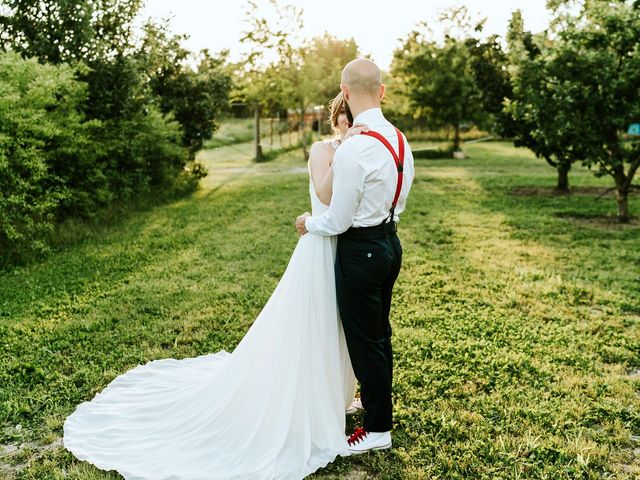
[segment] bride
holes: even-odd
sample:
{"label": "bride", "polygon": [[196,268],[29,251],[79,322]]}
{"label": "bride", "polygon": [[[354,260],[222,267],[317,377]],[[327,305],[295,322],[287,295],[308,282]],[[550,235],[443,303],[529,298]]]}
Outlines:
{"label": "bride", "polygon": [[[64,446],[78,458],[105,470],[115,470],[128,480],[301,479],[338,457],[349,455],[345,434],[345,410],[353,399],[355,381],[336,304],[334,270],[336,238],[307,234],[300,238],[283,276],[258,317],[232,353],[222,351],[193,358],[155,360],[134,368],[116,378],[90,401],[80,404],[64,423]],[[311,203],[314,217],[327,209],[331,193],[333,155],[340,142],[366,128],[348,126],[345,104],[340,93],[331,103],[331,123],[337,135],[335,140],[318,142],[312,147],[309,162]]]}

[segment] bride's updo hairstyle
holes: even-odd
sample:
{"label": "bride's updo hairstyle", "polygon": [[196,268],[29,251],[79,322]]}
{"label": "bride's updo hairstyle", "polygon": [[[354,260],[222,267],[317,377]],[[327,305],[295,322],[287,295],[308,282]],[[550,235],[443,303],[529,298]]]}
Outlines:
{"label": "bride's updo hairstyle", "polygon": [[347,119],[350,125],[353,123],[353,118],[347,104],[344,100],[342,91],[341,90],[334,99],[330,101],[328,105],[330,113],[329,120],[328,120],[333,130],[336,135],[340,135],[340,132],[338,128],[338,116],[344,111],[347,115]]}
{"label": "bride's updo hairstyle", "polygon": [[332,128],[334,134],[339,135],[338,122],[338,117],[342,111],[345,103],[343,97],[342,91],[340,91],[336,97],[329,102],[328,106],[330,114],[328,121]]}

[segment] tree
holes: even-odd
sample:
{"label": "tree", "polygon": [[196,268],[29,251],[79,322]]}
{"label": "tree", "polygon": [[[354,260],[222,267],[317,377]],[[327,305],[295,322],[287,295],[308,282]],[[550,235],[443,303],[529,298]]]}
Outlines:
{"label": "tree", "polygon": [[470,54],[470,68],[475,87],[479,95],[479,99],[482,109],[487,115],[484,127],[503,137],[513,137],[515,127],[510,116],[504,112],[503,106],[506,99],[511,98],[513,93],[509,72],[509,59],[507,54],[503,49],[497,35],[492,35],[486,40],[470,38],[465,41]]}
{"label": "tree", "polygon": [[296,99],[291,97],[288,82],[299,80],[300,51],[293,47],[291,39],[303,26],[302,9],[289,5],[281,5],[275,0],[270,0],[269,4],[276,18],[275,22],[269,21],[255,2],[249,0],[246,15],[249,27],[244,33],[240,41],[249,47],[249,51],[238,66],[234,98],[250,105],[255,115],[255,160],[260,161],[262,156],[260,141],[260,112],[264,109],[269,110],[275,107],[288,106]]}
{"label": "tree", "polygon": [[354,39],[340,39],[325,32],[323,35],[312,38],[305,43],[304,67],[304,74],[313,88],[310,88],[310,104],[325,105],[339,93],[340,89],[341,72],[346,64],[359,56],[359,49]]}
{"label": "tree", "polygon": [[[71,192],[58,205],[57,212],[62,219],[66,215],[89,216],[116,199],[126,200],[154,188],[170,192],[178,184],[194,185],[192,181],[182,182],[178,178],[191,175],[196,179],[203,175],[200,169],[185,170],[187,162],[215,126],[213,119],[227,99],[228,77],[217,72],[224,58],[214,58],[203,52],[197,70],[190,69],[181,63],[189,52],[180,47],[178,37],[161,36],[161,27],[148,24],[146,43],[135,36],[134,21],[141,5],[141,0],[81,0],[73,2],[62,0],[0,0],[0,48],[14,49],[24,57],[36,57],[40,63],[72,66],[75,78],[84,86],[82,104],[74,104],[85,120],[92,147],[84,158],[65,156],[51,157],[48,166],[52,173],[64,179]],[[53,111],[62,111],[55,100],[48,108]],[[45,151],[55,151],[55,146],[49,143]]]}
{"label": "tree", "polygon": [[72,1],[50,0],[0,0],[0,6],[4,7],[4,14],[0,15],[0,44],[5,51],[10,48],[26,57],[36,57],[41,61],[55,64],[88,61],[111,56],[116,52],[123,53],[130,45],[134,19],[142,6],[142,0],[80,0]]}
{"label": "tree", "polygon": [[391,69],[387,72],[383,72],[383,81],[386,86],[385,95],[382,102],[386,117],[392,121],[392,123],[402,130],[414,129],[423,127],[424,119],[420,117],[414,118],[412,104],[406,93],[409,90],[403,78],[399,73],[397,69]]}
{"label": "tree", "polygon": [[277,66],[278,73],[283,83],[283,94],[292,102],[292,106],[298,110],[300,117],[299,131],[302,135],[302,145],[303,160],[307,161],[306,139],[304,135],[304,114],[309,107],[315,105],[325,105],[339,93],[342,68],[350,61],[358,56],[358,47],[353,39],[341,40],[326,33],[322,36],[313,38],[307,41],[294,52],[285,54]]}
{"label": "tree", "polygon": [[[471,69],[471,55],[464,37],[468,38],[471,21],[466,8],[462,7],[442,13],[441,20],[449,25],[445,30],[445,38],[441,44],[429,37],[427,24],[422,24],[428,33],[414,30],[405,41],[401,48],[395,51],[392,67],[394,77],[400,77],[414,111],[414,117],[424,117],[429,125],[436,128],[449,127],[454,130],[453,149],[458,152],[460,145],[460,132],[463,124],[479,122],[482,114],[479,92],[476,88]],[[474,26],[475,31],[481,30],[483,21]],[[455,35],[455,31],[461,31],[463,36]]]}
{"label": "tree", "polygon": [[640,141],[627,141],[624,134],[629,123],[640,118],[640,2],[591,0],[583,3],[580,14],[563,16],[555,27],[558,34],[558,41],[554,43],[551,62],[557,67],[556,74],[551,81],[558,86],[558,94],[572,99],[570,104],[562,103],[563,113],[574,112],[574,121],[571,128],[579,132],[581,137],[571,144],[571,148],[584,150],[585,165],[594,169],[599,176],[610,175],[615,183],[618,217],[621,222],[627,222],[630,218],[628,199],[634,177],[640,165]]}
{"label": "tree", "polygon": [[[302,9],[289,5],[281,5],[276,0],[271,0],[270,4],[274,11],[276,22],[269,22],[255,3],[250,1],[247,16],[250,27],[241,40],[250,47],[250,52],[243,61],[239,75],[237,97],[253,105],[255,109],[270,110],[284,108],[296,110],[299,115],[299,131],[303,158],[306,162],[308,156],[306,142],[304,114],[310,105],[325,104],[339,92],[340,74],[344,65],[358,55],[358,47],[353,39],[344,40],[338,39],[326,33],[296,45],[300,39],[296,35],[303,26]],[[256,158],[260,151],[257,135]],[[259,132],[258,122],[255,130]]]}
{"label": "tree", "polygon": [[192,57],[191,52],[182,47],[181,43],[185,36],[169,34],[167,25],[148,22],[143,29],[145,34],[142,43],[135,55],[142,68],[151,92],[158,98],[161,111],[166,114],[173,114],[174,118],[181,124],[183,132],[183,145],[188,147],[193,159],[197,151],[201,149],[204,141],[210,138],[217,127],[215,120],[219,113],[227,107],[231,80],[226,70],[225,64],[228,52],[224,51],[214,58],[206,49],[200,52],[197,65],[194,70],[186,61]]}
{"label": "tree", "polygon": [[[537,157],[542,158],[558,172],[556,191],[569,193],[569,183],[568,174],[573,163],[584,158],[584,152],[569,148],[570,144],[575,144],[577,139],[571,138],[581,134],[570,127],[574,120],[559,115],[559,102],[569,99],[558,95],[549,79],[553,77],[554,66],[550,63],[547,53],[551,43],[546,32],[535,35],[525,31],[521,11],[515,11],[512,16],[507,37],[509,49],[511,85],[512,91],[504,106],[504,112],[511,120],[510,126],[515,145],[530,148]],[[565,110],[570,117],[573,112]]]}
{"label": "tree", "polygon": [[77,65],[83,63],[90,68],[78,70],[78,78],[88,84],[88,98],[86,104],[86,112],[89,118],[115,120],[129,117],[143,111],[150,99],[138,65],[132,55],[135,48],[135,40],[133,36],[133,23],[142,5],[142,0],[80,0],[71,2],[60,0],[0,0],[0,5],[4,6],[4,15],[0,15],[0,44],[4,50],[10,49],[22,54],[26,58],[35,57],[42,63]]}
{"label": "tree", "polygon": [[[526,118],[531,127],[531,136],[542,155],[554,155],[559,160],[579,160],[594,170],[598,176],[610,175],[614,179],[619,219],[623,223],[629,220],[628,196],[635,174],[640,166],[640,142],[627,140],[624,133],[629,123],[640,118],[640,49],[638,41],[640,37],[640,2],[591,0],[581,3],[579,13],[572,13],[571,7],[558,14],[552,26],[553,39],[539,45],[540,53],[533,62],[526,61],[516,74],[516,84],[525,87],[520,91],[514,87],[514,104],[507,106],[518,118]],[[561,4],[576,7],[572,2],[553,2],[557,12]]]}

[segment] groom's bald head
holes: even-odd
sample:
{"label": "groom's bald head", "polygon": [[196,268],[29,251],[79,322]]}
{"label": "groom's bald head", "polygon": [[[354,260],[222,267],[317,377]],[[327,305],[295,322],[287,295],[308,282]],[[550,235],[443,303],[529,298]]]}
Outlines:
{"label": "groom's bald head", "polygon": [[377,65],[371,60],[364,58],[358,58],[348,63],[344,68],[342,72],[341,83],[347,86],[352,93],[356,95],[360,95],[375,98],[379,96],[382,83],[382,76],[381,71]]}

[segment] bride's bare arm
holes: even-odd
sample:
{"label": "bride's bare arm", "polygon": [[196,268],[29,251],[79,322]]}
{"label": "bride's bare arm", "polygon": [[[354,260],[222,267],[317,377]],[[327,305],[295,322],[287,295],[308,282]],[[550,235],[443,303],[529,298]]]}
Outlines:
{"label": "bride's bare arm", "polygon": [[[321,142],[316,142],[311,147],[309,161],[309,168],[316,194],[321,202],[326,205],[330,204],[332,193],[333,171],[331,163],[332,159],[329,146],[325,143]],[[352,136],[369,131],[368,125],[358,124],[349,128],[342,138],[343,141]]]}
{"label": "bride's bare arm", "polygon": [[326,205],[329,205],[332,193],[333,171],[331,167],[331,157],[329,147],[322,142],[317,142],[311,147],[309,159],[309,167],[311,176],[316,194],[321,202]]}

